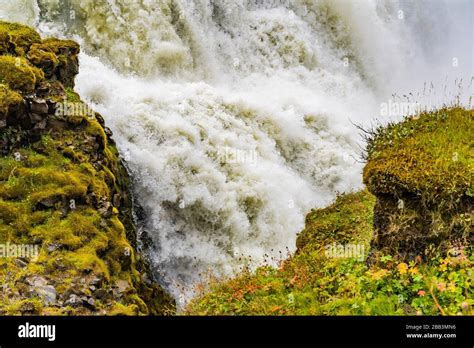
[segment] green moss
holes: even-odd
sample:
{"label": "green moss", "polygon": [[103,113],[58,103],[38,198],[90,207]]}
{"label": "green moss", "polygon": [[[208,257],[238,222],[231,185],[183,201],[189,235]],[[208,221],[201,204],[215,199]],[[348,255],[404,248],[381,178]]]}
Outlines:
{"label": "green moss", "polygon": [[52,77],[56,68],[59,64],[59,59],[54,53],[47,50],[43,48],[41,44],[34,44],[31,48],[27,56],[29,61],[35,66],[41,69],[46,73],[46,77]]}
{"label": "green moss", "polygon": [[31,299],[26,299],[11,303],[6,308],[6,315],[17,315],[21,314],[32,315],[37,315],[41,313],[43,306],[40,300],[36,298]]}
{"label": "green moss", "polygon": [[22,56],[28,52],[30,46],[35,43],[39,42],[41,40],[39,34],[33,29],[27,26],[19,24],[0,21],[0,54],[14,54]]}
{"label": "green moss", "polygon": [[35,54],[31,56],[35,63],[45,71],[48,77],[54,75],[62,82],[65,87],[74,87],[74,77],[78,72],[78,55],[80,51],[80,47],[76,42],[69,40],[61,40],[53,38],[43,40],[40,44],[31,47]]}
{"label": "green moss", "polygon": [[0,222],[7,224],[9,224],[16,220],[18,217],[22,212],[19,207],[17,203],[10,202],[6,202],[2,200],[0,200]]}
{"label": "green moss", "polygon": [[120,303],[116,303],[112,309],[110,310],[109,315],[114,316],[135,316],[139,314],[139,310],[137,305],[134,304],[130,305],[125,305]]}
{"label": "green moss", "polygon": [[77,103],[82,102],[80,98],[79,94],[76,93],[72,88],[68,87],[66,89],[67,99],[70,103],[71,102]]}
{"label": "green moss", "polygon": [[349,243],[354,241],[361,242],[367,247],[372,236],[373,208],[375,201],[375,197],[366,191],[361,192],[350,194],[344,194],[338,197],[335,203],[324,209],[317,209],[310,212],[306,217],[306,225],[304,230],[298,235],[297,246],[300,252],[308,250],[318,250],[329,243],[337,242],[342,244]]}
{"label": "green moss", "polygon": [[4,56],[0,56],[0,83],[6,84],[13,90],[19,91],[23,93],[32,93],[34,90],[37,83],[44,79],[44,75],[43,71],[30,65],[26,59],[18,57]]}
{"label": "green moss", "polygon": [[109,270],[106,263],[100,257],[95,254],[95,250],[85,247],[87,248],[82,249],[75,253],[66,253],[65,258],[66,262],[70,262],[72,266],[78,269],[82,270],[87,273],[92,272],[97,275],[103,276],[107,279],[110,279],[110,275]]}
{"label": "green moss", "polygon": [[4,199],[17,199],[21,197],[25,197],[31,202],[33,206],[42,201],[47,199],[51,199],[55,201],[60,201],[63,199],[85,199],[90,179],[79,171],[69,170],[61,165],[55,166],[36,168],[26,168],[18,166],[15,171],[11,173],[9,179],[0,189],[0,197]]}
{"label": "green moss", "polygon": [[[101,144],[106,144],[107,142],[107,137],[103,128],[96,120],[88,120],[90,121],[86,130],[87,134],[92,135],[90,136],[95,136],[98,138],[98,142]],[[108,156],[109,158],[111,154],[109,152],[105,154]],[[106,149],[109,151],[111,150]]]}
{"label": "green moss", "polygon": [[23,102],[21,95],[13,91],[7,86],[3,84],[0,84],[0,114],[6,114],[11,106],[17,105]]}
{"label": "green moss", "polygon": [[51,52],[57,55],[66,57],[71,55],[75,55],[79,54],[80,50],[79,44],[74,41],[70,40],[62,40],[54,38],[49,38],[44,40],[43,40],[39,46],[42,50],[46,51]]}
{"label": "green moss", "polygon": [[399,195],[406,192],[421,196],[426,202],[434,202],[442,200],[446,202],[458,201],[464,197],[473,197],[474,179],[474,141],[472,135],[474,131],[474,110],[468,110],[457,107],[455,108],[446,108],[407,119],[403,122],[378,129],[368,145],[368,160],[364,172],[364,181],[372,193]]}
{"label": "green moss", "polygon": [[76,57],[80,50],[79,46],[76,42],[69,40],[59,40],[54,38],[50,38],[42,41],[43,42],[32,45],[27,57],[31,63],[43,70],[48,78],[50,78],[58,72],[57,68],[63,69],[68,69],[68,67],[72,66],[71,62],[76,60]]}

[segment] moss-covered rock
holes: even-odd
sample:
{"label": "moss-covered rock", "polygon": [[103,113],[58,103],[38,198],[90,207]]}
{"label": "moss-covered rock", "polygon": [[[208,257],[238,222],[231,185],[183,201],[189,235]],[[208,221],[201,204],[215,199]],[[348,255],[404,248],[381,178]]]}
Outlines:
{"label": "moss-covered rock", "polygon": [[0,57],[0,164],[0,251],[5,257],[0,257],[0,281],[3,286],[0,296],[0,314],[81,315],[99,314],[116,315],[166,314],[174,312],[174,304],[170,297],[156,284],[151,281],[147,264],[137,251],[136,234],[132,211],[132,198],[128,188],[129,179],[112,139],[110,130],[106,129],[102,117],[91,110],[72,89],[77,68],[78,45],[74,42],[49,39],[43,41],[27,27],[0,23],[0,32],[3,46]]}
{"label": "moss-covered rock", "polygon": [[80,47],[76,42],[69,40],[59,40],[54,38],[50,38],[42,41],[31,46],[28,54],[28,58],[32,64],[42,69],[45,73],[48,79],[57,79],[66,87],[74,87],[74,78],[78,71],[78,55],[80,51]]}
{"label": "moss-covered rock", "polygon": [[44,79],[44,71],[32,66],[26,58],[9,56],[0,56],[0,83],[8,85],[11,89],[22,92],[24,94],[32,93],[35,89],[38,83]]}
{"label": "moss-covered rock", "polygon": [[28,51],[31,45],[40,41],[40,35],[33,29],[27,26],[15,23],[11,23],[0,21],[0,54],[3,55],[7,54],[21,56],[25,55]]}
{"label": "moss-covered rock", "polygon": [[18,107],[23,104],[23,99],[20,94],[11,90],[7,85],[0,84],[0,129],[4,128],[7,124],[8,117],[16,111],[18,111]]}
{"label": "moss-covered rock", "polygon": [[435,251],[447,251],[453,244],[468,245],[473,244],[474,232],[473,220],[474,201],[474,111],[457,107],[443,109],[409,118],[403,122],[378,129],[368,143],[368,160],[364,172],[364,181],[369,189],[377,198],[375,209],[375,235],[372,243],[373,251],[381,251],[393,254],[399,253],[403,258],[412,259],[418,255],[430,254]]}

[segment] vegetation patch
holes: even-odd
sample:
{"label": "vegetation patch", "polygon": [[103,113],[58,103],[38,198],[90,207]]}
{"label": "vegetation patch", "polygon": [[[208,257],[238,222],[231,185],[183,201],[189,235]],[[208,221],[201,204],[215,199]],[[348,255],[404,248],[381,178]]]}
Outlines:
{"label": "vegetation patch", "polygon": [[473,306],[472,267],[474,260],[471,250],[453,248],[447,255],[440,255],[429,262],[423,262],[421,258],[406,263],[395,255],[383,255],[377,264],[369,266],[355,255],[343,257],[327,252],[327,246],[339,241],[354,244],[359,243],[368,248],[372,232],[371,226],[373,215],[374,197],[366,191],[339,196],[335,203],[327,208],[312,211],[307,217],[305,229],[298,238],[299,248],[295,255],[282,262],[278,268],[266,266],[258,268],[255,272],[245,271],[237,278],[224,281],[213,281],[210,287],[202,290],[202,294],[190,303],[185,313],[195,315],[443,315],[474,314]]}

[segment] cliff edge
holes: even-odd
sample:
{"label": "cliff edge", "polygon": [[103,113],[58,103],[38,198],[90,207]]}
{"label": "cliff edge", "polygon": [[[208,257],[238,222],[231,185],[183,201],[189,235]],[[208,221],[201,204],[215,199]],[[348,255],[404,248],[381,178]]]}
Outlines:
{"label": "cliff edge", "polygon": [[0,281],[2,288],[0,295],[0,314],[19,315],[31,314],[46,315],[137,315],[174,313],[174,303],[168,295],[150,279],[146,263],[137,251],[136,234],[132,212],[132,200],[127,172],[121,161],[110,130],[105,127],[103,118],[88,107],[74,91],[74,79],[79,70],[78,56],[80,48],[76,42],[51,38],[43,40],[35,30],[19,24],[0,22]]}

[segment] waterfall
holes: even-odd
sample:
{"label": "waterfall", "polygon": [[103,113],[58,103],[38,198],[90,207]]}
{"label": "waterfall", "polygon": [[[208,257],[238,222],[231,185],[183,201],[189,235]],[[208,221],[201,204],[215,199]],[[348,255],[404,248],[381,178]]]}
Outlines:
{"label": "waterfall", "polygon": [[339,193],[361,188],[361,150],[364,146],[355,125],[367,126],[402,119],[399,112],[381,112],[382,106],[392,103],[420,103],[426,106],[449,102],[458,91],[459,79],[465,80],[463,94],[472,94],[473,58],[472,54],[473,3],[469,1],[339,0],[48,0],[0,0],[0,18],[28,23],[37,27],[43,34],[72,38],[80,42],[83,48],[76,88],[84,99],[103,115],[131,171],[134,191],[145,213],[145,229],[153,242],[152,263],[161,280],[176,297],[192,297],[195,286],[210,276],[232,276],[244,267],[254,267],[263,263],[274,264],[295,250],[296,234],[303,229],[305,214],[313,208],[325,206]]}

